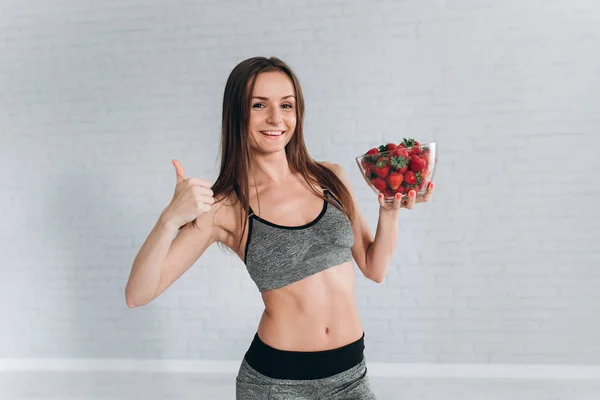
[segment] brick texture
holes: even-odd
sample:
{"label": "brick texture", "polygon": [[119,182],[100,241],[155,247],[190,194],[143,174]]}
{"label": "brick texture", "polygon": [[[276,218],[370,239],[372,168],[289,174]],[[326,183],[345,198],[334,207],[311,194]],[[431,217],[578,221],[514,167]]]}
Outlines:
{"label": "brick texture", "polygon": [[365,328],[368,360],[380,362],[550,363],[600,364],[600,247],[600,213],[593,200],[600,194],[598,183],[598,137],[600,6],[593,0],[555,0],[291,1],[57,1],[53,2],[5,0],[0,5],[0,265],[4,275],[0,282],[0,357],[87,357],[241,359],[254,334],[263,305],[241,261],[212,246],[194,267],[152,304],[132,310],[125,306],[124,287],[135,254],[172,195],[175,181],[171,158],[180,159],[191,176],[216,179],[222,93],[227,76],[237,62],[254,55],[278,55],[297,71],[307,100],[306,143],[314,158],[339,163],[347,170],[373,231],[377,221],[377,200],[358,173],[353,157],[380,141],[411,137],[440,143],[434,201],[402,214],[397,250],[385,283],[376,284],[357,274],[357,299]]}

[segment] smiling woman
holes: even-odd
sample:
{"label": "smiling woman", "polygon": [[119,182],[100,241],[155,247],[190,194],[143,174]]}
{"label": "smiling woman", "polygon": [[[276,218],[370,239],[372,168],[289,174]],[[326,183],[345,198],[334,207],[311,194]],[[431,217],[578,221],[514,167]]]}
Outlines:
{"label": "smiling woman", "polygon": [[133,307],[146,304],[156,298],[197,261],[211,244],[216,243],[238,255],[261,294],[265,306],[257,330],[241,363],[236,382],[237,399],[295,399],[316,398],[339,399],[375,399],[368,380],[364,348],[364,334],[355,299],[355,262],[366,279],[383,282],[395,245],[399,202],[392,205],[380,203],[380,216],[375,239],[358,205],[348,178],[342,167],[336,164],[315,161],[308,155],[303,136],[304,100],[299,82],[290,68],[278,58],[253,57],[242,62],[232,70],[225,87],[223,105],[220,172],[214,184],[201,179],[185,177],[185,171],[179,162],[175,161],[177,183],[174,196],[136,257],[126,289],[127,304]]}
{"label": "smiling woman", "polygon": [[[289,141],[295,130],[296,125],[295,92],[292,82],[285,73],[278,71],[266,72],[258,75],[255,82],[254,93],[251,98],[251,108],[249,125],[250,141],[253,151],[260,152],[268,152],[277,149],[282,150]],[[291,93],[281,97],[280,93]],[[259,138],[268,140],[268,142],[262,142]]]}

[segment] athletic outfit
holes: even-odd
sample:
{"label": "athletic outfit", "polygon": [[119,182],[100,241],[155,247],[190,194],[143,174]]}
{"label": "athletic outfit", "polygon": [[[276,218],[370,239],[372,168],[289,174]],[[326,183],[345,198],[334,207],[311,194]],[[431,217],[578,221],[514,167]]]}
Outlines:
{"label": "athletic outfit", "polygon": [[[364,356],[364,335],[356,341],[336,349],[305,352],[274,349],[262,341],[256,333],[252,342],[242,361],[236,380],[236,400],[260,400],[343,399],[376,399],[369,384]],[[248,227],[248,235],[244,257],[247,270],[260,292],[283,287],[326,269],[352,260],[351,249],[354,243],[354,234],[349,220],[341,210],[324,200],[323,207],[319,215],[310,223],[300,226],[282,226],[260,218],[250,209]],[[337,202],[331,193],[325,189],[323,194]]]}

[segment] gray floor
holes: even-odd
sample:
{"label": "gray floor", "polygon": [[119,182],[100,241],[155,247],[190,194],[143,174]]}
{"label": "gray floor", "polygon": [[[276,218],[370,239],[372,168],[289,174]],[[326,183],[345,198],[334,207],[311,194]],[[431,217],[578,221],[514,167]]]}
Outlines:
{"label": "gray floor", "polygon": [[[0,400],[38,399],[49,400],[62,399],[109,400],[142,399],[146,400],[171,399],[195,399],[226,400],[234,399],[234,377],[230,375],[212,375],[182,374],[82,372],[69,373],[65,372],[0,372]],[[562,380],[558,381],[538,380],[444,379],[386,378],[370,377],[373,387],[380,400],[554,400],[600,400],[600,381],[584,380]]]}

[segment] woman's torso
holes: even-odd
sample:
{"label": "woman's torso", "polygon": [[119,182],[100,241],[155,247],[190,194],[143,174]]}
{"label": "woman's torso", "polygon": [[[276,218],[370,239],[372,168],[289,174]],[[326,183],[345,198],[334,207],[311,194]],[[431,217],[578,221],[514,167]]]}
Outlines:
{"label": "woman's torso", "polygon": [[[265,308],[258,327],[258,334],[263,341],[272,347],[283,350],[304,351],[318,351],[340,347],[359,339],[363,332],[355,301],[355,286],[354,263],[350,260],[330,267],[285,286],[261,292]],[[250,204],[258,220],[268,221],[274,224],[290,227],[304,226],[316,220],[323,208],[323,200],[315,195],[301,178],[295,176],[284,190],[268,188],[258,188],[259,204],[253,186],[249,190]],[[226,218],[219,218],[227,234],[224,244],[233,249],[244,262],[249,235],[249,218],[246,219],[247,226],[242,236],[242,225],[240,219],[241,207],[238,201],[227,201]],[[331,204],[326,212],[334,212]],[[237,247],[241,237],[241,246]],[[284,256],[281,262],[285,262]]]}

